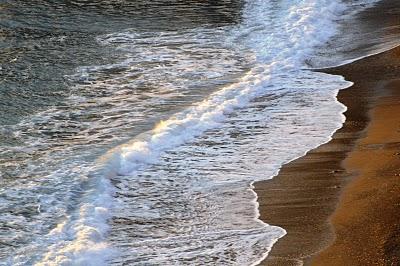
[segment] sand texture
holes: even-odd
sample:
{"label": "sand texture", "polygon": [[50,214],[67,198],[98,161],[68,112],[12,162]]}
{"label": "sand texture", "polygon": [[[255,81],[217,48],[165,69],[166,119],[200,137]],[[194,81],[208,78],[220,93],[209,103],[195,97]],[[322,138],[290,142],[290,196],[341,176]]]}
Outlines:
{"label": "sand texture", "polygon": [[342,128],[334,134],[332,141],[311,151],[305,156],[284,166],[277,177],[271,180],[255,183],[256,191],[259,196],[261,219],[270,224],[280,226],[286,229],[288,234],[276,243],[269,256],[261,265],[366,265],[400,265],[400,100],[400,47],[390,51],[363,59],[342,67],[326,70],[328,73],[339,74],[354,82],[353,86],[339,93],[338,99],[349,108],[345,113],[346,121]]}

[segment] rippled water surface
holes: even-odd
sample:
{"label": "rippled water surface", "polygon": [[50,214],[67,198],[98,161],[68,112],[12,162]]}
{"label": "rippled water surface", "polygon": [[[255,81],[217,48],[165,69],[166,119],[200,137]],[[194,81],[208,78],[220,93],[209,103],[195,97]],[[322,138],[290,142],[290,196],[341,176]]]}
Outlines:
{"label": "rippled water surface", "polygon": [[341,78],[305,70],[305,62],[313,53],[315,47],[323,45],[337,33],[336,22],[348,7],[339,1],[238,1],[4,1],[0,2],[0,243],[0,263],[6,265],[189,265],[252,265],[264,258],[274,243],[285,234],[284,229],[266,224],[258,219],[256,197],[251,185],[255,180],[272,178],[283,164],[328,140],[330,136],[342,123],[344,107],[336,101],[336,91],[350,85]]}
{"label": "rippled water surface", "polygon": [[[2,216],[0,256],[4,259],[14,252],[22,255],[33,241],[46,234],[79,204],[79,199],[85,191],[87,175],[92,169],[92,163],[100,154],[135,135],[152,128],[157,121],[201,98],[209,91],[230,82],[247,67],[247,60],[243,60],[242,56],[225,47],[217,37],[224,34],[222,30],[210,30],[239,23],[241,1],[230,1],[217,4],[211,1],[10,1],[1,4],[1,74],[0,107],[2,128],[0,134],[1,147],[0,152],[2,201],[1,207]],[[115,49],[114,41],[103,43],[109,33],[130,30],[135,32],[135,44]],[[35,255],[39,257],[41,253],[34,251]]]}

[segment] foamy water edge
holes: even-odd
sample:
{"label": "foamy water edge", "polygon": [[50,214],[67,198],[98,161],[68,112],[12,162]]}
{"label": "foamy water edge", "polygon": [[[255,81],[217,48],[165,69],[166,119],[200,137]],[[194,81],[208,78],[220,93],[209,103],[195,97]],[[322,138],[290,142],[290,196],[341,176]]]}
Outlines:
{"label": "foamy water edge", "polygon": [[[322,24],[331,23],[346,9],[340,4],[336,6],[329,1],[319,1],[303,7],[302,12],[293,9],[293,17],[297,18],[300,24],[292,32],[298,39],[294,38],[294,49],[285,51],[276,56],[276,60],[268,64],[270,57],[262,53],[258,55],[258,59],[261,63],[242,78],[240,82],[229,86],[213,94],[206,100],[194,107],[177,114],[169,119],[160,123],[155,129],[141,136],[139,140],[135,139],[129,143],[115,149],[104,157],[108,160],[107,167],[93,179],[94,189],[88,192],[78,214],[78,219],[71,217],[51,232],[49,237],[54,240],[54,244],[50,246],[49,251],[42,261],[36,265],[59,265],[71,263],[89,265],[98,265],[105,264],[110,257],[118,254],[105,240],[108,230],[107,220],[111,217],[113,206],[113,189],[109,179],[114,178],[118,175],[132,175],[144,165],[152,164],[165,151],[191,141],[206,131],[220,126],[230,114],[241,108],[245,108],[252,100],[265,94],[265,89],[273,79],[275,73],[302,66],[303,61],[312,51],[312,47],[322,44],[335,34],[334,30],[326,34],[326,29],[309,33],[310,40],[306,38],[301,30],[301,21],[305,25],[314,23],[317,15],[324,12],[330,15],[323,18]],[[340,121],[322,143],[315,143],[313,149],[331,140],[335,131],[340,128],[345,120],[343,113],[347,108],[336,99],[339,90],[349,87],[352,83],[344,82],[342,78],[334,77],[340,85],[333,93],[336,103],[340,108]],[[262,23],[262,19],[251,25],[238,35],[251,35],[257,24]],[[271,244],[264,256],[252,265],[256,265],[266,257],[273,244],[280,238],[276,238]],[[256,197],[254,204],[257,215],[254,219],[258,221],[259,215]],[[305,155],[308,151],[303,151],[301,155],[295,157],[286,163]],[[280,65],[279,60],[284,59],[287,65]],[[271,178],[278,173],[280,169],[276,169],[276,174],[265,179]],[[305,18],[305,14],[310,16],[308,22]],[[303,55],[297,52],[303,48]],[[296,55],[291,58],[285,57],[292,54]],[[282,228],[281,237],[286,233]],[[249,42],[254,41],[249,37]],[[299,41],[304,46],[299,45]]]}

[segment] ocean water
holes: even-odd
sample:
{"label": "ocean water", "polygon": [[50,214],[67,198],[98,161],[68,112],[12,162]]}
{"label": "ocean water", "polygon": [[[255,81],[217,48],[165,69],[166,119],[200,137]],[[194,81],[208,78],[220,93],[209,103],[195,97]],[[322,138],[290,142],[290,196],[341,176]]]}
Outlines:
{"label": "ocean water", "polygon": [[330,137],[343,123],[345,107],[335,99],[338,91],[352,85],[341,77],[310,71],[309,58],[318,63],[324,46],[339,35],[340,23],[372,5],[373,1],[284,0],[178,1],[51,1],[0,1],[1,88],[0,96],[0,265],[255,265],[265,257],[275,242],[285,235],[285,229],[258,220],[257,196],[252,189],[252,182],[273,178],[283,164],[301,156],[311,149],[329,141]]}

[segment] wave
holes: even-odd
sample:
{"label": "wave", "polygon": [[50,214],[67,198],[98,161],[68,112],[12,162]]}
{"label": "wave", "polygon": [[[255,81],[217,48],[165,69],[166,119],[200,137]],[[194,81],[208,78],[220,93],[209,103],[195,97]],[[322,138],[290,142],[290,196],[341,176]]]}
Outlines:
{"label": "wave", "polygon": [[[196,103],[160,122],[151,130],[112,150],[98,161],[103,169],[94,171],[90,179],[90,186],[80,204],[80,208],[61,223],[47,236],[48,250],[37,265],[65,264],[98,265],[107,263],[158,264],[204,264],[232,265],[255,264],[267,255],[273,244],[286,233],[284,229],[266,224],[258,220],[256,196],[251,189],[252,181],[272,178],[283,164],[328,141],[330,137],[343,123],[345,107],[336,100],[337,91],[351,85],[340,77],[308,71],[305,62],[317,47],[324,44],[337,33],[336,22],[349,7],[339,1],[318,0],[300,1],[258,1],[247,1],[243,14],[244,20],[240,26],[230,30],[226,40],[228,44],[244,51],[250,51],[254,58],[251,69],[233,83],[214,91],[204,100]],[[233,149],[224,133],[234,129],[247,137],[242,140],[233,138],[237,147],[262,153],[268,161],[264,167],[254,163],[242,173],[238,170],[247,156],[239,153],[231,158],[227,149]],[[203,168],[213,168],[210,164],[202,165],[201,180],[188,179],[189,172],[202,163],[195,160],[198,149],[203,149],[207,157],[206,163],[210,163],[213,147],[220,147],[219,152],[232,160],[225,161],[218,157],[217,163],[222,170],[224,165],[232,165],[234,173],[224,171],[216,176]],[[101,45],[114,45],[117,49],[128,50],[135,46],[138,37],[148,33],[129,31],[98,37]],[[221,138],[222,146],[203,144],[207,137],[214,141]],[[183,217],[169,220],[160,214],[164,210],[173,212],[172,216]],[[168,172],[173,166],[186,169],[171,176]],[[192,211],[189,205],[182,209],[177,203],[192,202],[196,208]],[[180,158],[179,153],[196,155]],[[208,79],[213,74],[203,70]],[[264,151],[255,151],[260,145]],[[121,235],[112,235],[116,229]],[[203,201],[200,206],[195,201]]]}

